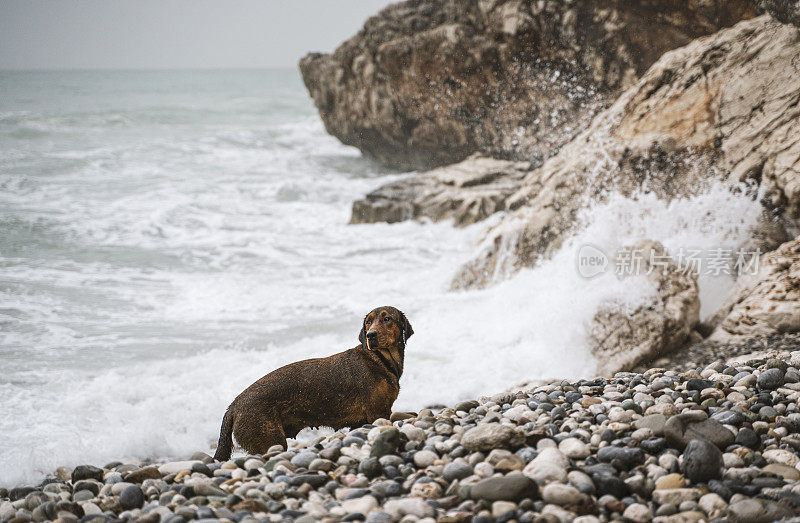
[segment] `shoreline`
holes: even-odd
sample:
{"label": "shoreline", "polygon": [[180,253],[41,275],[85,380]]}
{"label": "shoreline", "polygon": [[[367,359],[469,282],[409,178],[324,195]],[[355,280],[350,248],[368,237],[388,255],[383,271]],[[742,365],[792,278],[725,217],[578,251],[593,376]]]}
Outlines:
{"label": "shoreline", "polygon": [[178,521],[213,518],[234,521],[435,521],[607,521],[621,517],[633,521],[696,521],[726,518],[730,521],[761,521],[788,518],[800,511],[800,351],[773,350],[729,365],[720,360],[700,368],[682,371],[652,368],[640,373],[620,372],[610,378],[555,382],[530,389],[464,402],[435,412],[425,408],[413,418],[380,421],[345,432],[332,432],[303,443],[290,442],[290,449],[275,448],[263,456],[242,456],[220,464],[202,452],[185,460],[107,464],[102,468],[86,465],[59,468],[39,485],[0,489],[0,521],[105,521],[109,520]]}

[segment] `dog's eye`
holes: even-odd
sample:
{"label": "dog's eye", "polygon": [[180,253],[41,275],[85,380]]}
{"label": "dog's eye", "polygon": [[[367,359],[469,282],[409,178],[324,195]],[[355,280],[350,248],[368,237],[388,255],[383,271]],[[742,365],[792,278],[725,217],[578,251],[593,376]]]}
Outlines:
{"label": "dog's eye", "polygon": [[384,317],[383,321],[386,322],[387,322],[391,319],[388,316],[386,317]]}

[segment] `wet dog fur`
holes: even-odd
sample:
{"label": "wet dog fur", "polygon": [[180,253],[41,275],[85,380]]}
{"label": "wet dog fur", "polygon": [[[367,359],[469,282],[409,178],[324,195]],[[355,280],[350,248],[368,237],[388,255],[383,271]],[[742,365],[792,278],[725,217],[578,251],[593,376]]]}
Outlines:
{"label": "wet dog fur", "polygon": [[327,426],[335,429],[360,426],[379,418],[390,418],[392,406],[399,392],[399,380],[402,374],[406,341],[414,332],[404,313],[393,307],[385,306],[373,309],[365,316],[358,339],[360,344],[354,348],[323,358],[308,359],[281,367],[258,380],[239,395],[229,406],[223,418],[218,445],[214,458],[218,460],[229,460],[232,450],[232,436],[250,454],[265,454],[272,445],[281,445],[286,449],[286,438],[296,436],[304,427]]}

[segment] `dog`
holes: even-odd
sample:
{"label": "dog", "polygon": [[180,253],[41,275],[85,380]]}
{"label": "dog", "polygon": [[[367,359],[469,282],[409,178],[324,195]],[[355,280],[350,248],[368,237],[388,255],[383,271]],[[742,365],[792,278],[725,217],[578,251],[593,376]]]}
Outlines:
{"label": "dog", "polygon": [[264,376],[245,390],[231,403],[223,417],[217,449],[214,458],[219,461],[229,460],[232,450],[232,436],[250,454],[265,454],[272,445],[281,445],[286,448],[286,438],[296,436],[299,431],[308,426],[328,426],[336,429],[361,426],[378,418],[390,418],[391,408],[399,393],[399,382],[403,369],[406,342],[414,332],[404,313],[393,307],[385,306],[373,309],[365,316],[358,339],[359,346],[324,358],[309,359],[286,365]]}

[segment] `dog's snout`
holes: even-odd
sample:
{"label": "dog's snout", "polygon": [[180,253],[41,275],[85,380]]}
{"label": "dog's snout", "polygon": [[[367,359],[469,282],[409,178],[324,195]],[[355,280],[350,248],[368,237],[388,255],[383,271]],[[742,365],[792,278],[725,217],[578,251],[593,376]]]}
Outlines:
{"label": "dog's snout", "polygon": [[368,340],[373,341],[377,339],[378,333],[375,331],[369,331],[368,330],[367,335]]}

